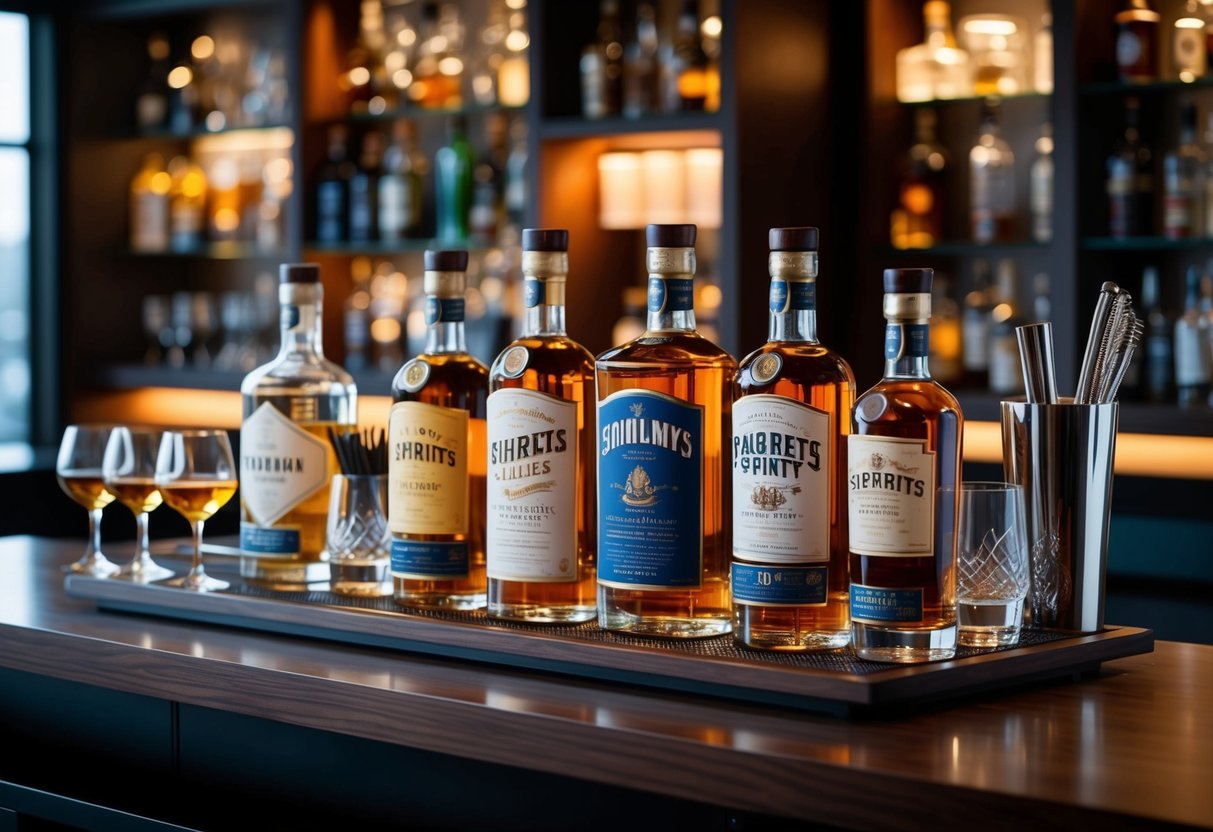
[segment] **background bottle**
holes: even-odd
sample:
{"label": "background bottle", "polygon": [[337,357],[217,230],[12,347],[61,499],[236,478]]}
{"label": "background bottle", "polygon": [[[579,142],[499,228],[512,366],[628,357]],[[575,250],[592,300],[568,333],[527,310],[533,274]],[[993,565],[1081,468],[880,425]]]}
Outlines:
{"label": "background bottle", "polygon": [[853,372],[842,358],[819,343],[816,332],[817,228],[779,228],[770,230],[770,325],[768,342],[742,361],[733,384],[733,558],[731,574],[735,641],[749,647],[782,650],[828,649],[844,646],[850,641],[847,556],[846,443],[855,391]]}
{"label": "background bottle", "polygon": [[964,378],[966,387],[977,389],[985,389],[988,382],[989,364],[989,338],[990,312],[992,306],[989,262],[983,259],[973,261],[972,289],[965,295],[962,321]]}
{"label": "background bottle", "polygon": [[241,574],[245,579],[277,589],[299,590],[311,582],[328,580],[325,534],[331,477],[337,470],[336,458],[328,437],[328,430],[348,431],[357,423],[357,392],[352,378],[341,368],[323,357],[321,331],[323,289],[317,264],[283,264],[280,269],[279,291],[281,344],[277,358],[247,374],[241,385],[243,416],[240,440]]}
{"label": "background bottle", "polygon": [[1141,141],[1139,130],[1140,102],[1132,96],[1125,100],[1125,130],[1122,137],[1117,141],[1107,161],[1107,175],[1106,186],[1108,197],[1109,235],[1118,238],[1153,234],[1153,162],[1151,150]]}
{"label": "background bottle", "polygon": [[622,114],[629,118],[638,118],[658,111],[657,97],[658,87],[658,33],[654,3],[641,0],[636,5],[634,25],[630,37],[624,47],[623,88]]}
{"label": "background bottle", "polygon": [[173,179],[164,167],[164,158],[158,154],[148,154],[144,158],[139,170],[131,180],[129,193],[130,243],[132,251],[145,252],[167,251],[170,243],[169,226],[170,199],[169,194]]}
{"label": "background bottle", "polygon": [[1036,155],[1030,170],[1030,203],[1032,222],[1032,237],[1036,242],[1047,243],[1053,238],[1054,172],[1052,125],[1047,122],[1042,125],[1041,132],[1035,143]]}
{"label": "background bottle", "polygon": [[849,439],[849,540],[853,647],[860,657],[876,661],[911,662],[951,658],[957,642],[956,597],[956,529],[963,421],[958,403],[950,393],[929,377],[928,363],[931,269],[888,269],[884,274],[886,331],[884,379],[857,399],[853,412],[853,432]]}
{"label": "background bottle", "polygon": [[379,223],[378,219],[380,162],[382,136],[378,131],[372,130],[363,135],[362,148],[357,167],[348,180],[348,240],[355,242],[365,242],[377,239]]}
{"label": "background bottle", "polygon": [[1188,0],[1183,11],[1174,22],[1172,41],[1172,59],[1176,77],[1186,83],[1191,83],[1205,74],[1207,66],[1207,57],[1204,14],[1196,0]]}
{"label": "background bottle", "polygon": [[1015,328],[1024,323],[1016,298],[1018,284],[1015,262],[1009,258],[1003,258],[998,262],[995,289],[996,302],[990,311],[989,387],[992,392],[1007,395],[1022,392],[1024,388],[1017,338]]}
{"label": "background bottle", "polygon": [[936,115],[934,110],[923,107],[915,110],[915,142],[908,152],[899,192],[899,204],[891,220],[891,242],[897,248],[925,248],[936,244],[942,240],[944,232],[944,209],[949,163],[947,151],[936,139]]}
{"label": "background bottle", "polygon": [[316,240],[325,243],[338,243],[347,240],[348,218],[348,183],[354,172],[354,167],[347,157],[348,129],[342,125],[334,125],[329,129],[327,156],[317,175],[316,192]]}
{"label": "background bottle", "polygon": [[[593,427],[594,387],[593,356],[565,333],[565,286],[568,269],[568,231],[554,229],[525,229],[522,233],[525,315],[522,335],[499,354],[491,369],[488,405],[489,473],[487,529],[488,614],[492,617],[539,622],[571,622],[591,620],[596,616],[596,477],[597,435]],[[535,528],[537,516],[542,516],[542,528]]]}
{"label": "background bottle", "polygon": [[1193,104],[1188,103],[1181,107],[1179,145],[1166,154],[1164,161],[1164,234],[1171,239],[1184,239],[1192,236],[1205,227],[1203,221],[1205,186],[1204,179],[1207,157],[1196,142],[1196,110]]}
{"label": "background bottle", "polygon": [[1143,270],[1141,297],[1141,304],[1145,324],[1142,345],[1136,352],[1143,353],[1144,398],[1153,404],[1175,401],[1174,374],[1174,352],[1172,324],[1161,303],[1159,271],[1151,265]]}
{"label": "background bottle", "polygon": [[425,251],[426,318],[429,326],[424,353],[403,365],[392,383],[393,404],[389,416],[389,522],[392,534],[391,567],[394,601],[405,606],[459,609],[482,608],[486,603],[485,532],[487,450],[486,406],[489,370],[467,352],[464,323],[467,251]]}
{"label": "background bottle", "polygon": [[985,106],[981,129],[976,144],[970,149],[970,210],[973,240],[979,243],[1004,242],[1013,239],[1015,231],[1015,210],[1014,155],[1008,143],[1001,137],[998,120],[998,108],[996,102],[990,100]]}
{"label": "background bottle", "polygon": [[718,635],[731,631],[728,573],[731,554],[730,513],[731,478],[726,468],[731,438],[731,380],[737,364],[725,351],[696,333],[693,299],[695,225],[651,225],[647,227],[649,287],[647,329],[641,337],[599,355],[596,364],[600,450],[598,458],[599,528],[598,621],[602,628],[681,638]]}
{"label": "background bottle", "polygon": [[1116,58],[1120,79],[1127,82],[1149,82],[1157,77],[1156,55],[1160,15],[1150,7],[1148,0],[1127,0],[1123,9],[1115,15],[1116,35]]}
{"label": "background bottle", "polygon": [[623,51],[622,34],[619,19],[619,0],[601,0],[600,13],[595,41],[584,48],[580,65],[582,89],[582,109],[584,117],[594,119],[620,114],[622,107],[623,79]]}
{"label": "background bottle", "polygon": [[412,122],[401,118],[393,126],[392,142],[384,152],[382,169],[378,181],[378,229],[380,240],[399,240],[417,233],[421,219],[422,193],[422,172],[416,163],[415,129]]}
{"label": "background bottle", "polygon": [[1201,274],[1199,268],[1193,265],[1188,268],[1186,279],[1186,291],[1183,315],[1176,321],[1174,329],[1174,346],[1175,380],[1178,402],[1184,406],[1204,406],[1209,396],[1211,371],[1208,345],[1208,324],[1200,310],[1200,288]]}
{"label": "background bottle", "polygon": [[435,188],[436,198],[437,240],[448,243],[456,243],[469,238],[469,212],[471,207],[473,190],[473,156],[465,134],[466,124],[462,116],[455,116],[448,123],[448,136],[446,145],[438,150],[435,159]]}

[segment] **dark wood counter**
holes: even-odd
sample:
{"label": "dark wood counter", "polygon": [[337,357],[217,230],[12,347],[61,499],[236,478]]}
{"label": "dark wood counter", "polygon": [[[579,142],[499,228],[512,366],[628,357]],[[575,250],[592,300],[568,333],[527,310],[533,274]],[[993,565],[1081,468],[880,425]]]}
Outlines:
{"label": "dark wood counter", "polygon": [[[845,828],[1072,827],[1213,826],[1213,647],[1161,642],[1154,653],[1107,663],[1100,678],[1038,686],[883,718],[852,721],[573,680],[548,675],[105,612],[63,594],[60,565],[77,557],[82,544],[21,537],[0,539],[0,667],[11,673],[5,693],[9,723],[0,715],[0,775],[12,781],[21,771],[6,736],[24,737],[10,705],[45,696],[40,680],[52,680],[141,697],[152,716],[163,702],[171,747],[153,751],[147,766],[168,766],[179,779],[198,769],[189,755],[201,732],[194,714],[251,718],[268,725],[316,729],[298,738],[345,735],[390,751],[406,749],[489,764],[492,771],[537,772],[618,789],[604,794],[681,800],[719,809],[722,817],[789,818]],[[535,810],[532,823],[504,808],[499,828],[547,828],[543,793],[522,796]],[[230,745],[255,756],[251,738],[210,734],[213,746]],[[471,791],[465,805],[451,805],[451,820],[476,803]],[[140,809],[127,794],[118,803],[128,810]],[[305,743],[290,753],[312,754]]]}

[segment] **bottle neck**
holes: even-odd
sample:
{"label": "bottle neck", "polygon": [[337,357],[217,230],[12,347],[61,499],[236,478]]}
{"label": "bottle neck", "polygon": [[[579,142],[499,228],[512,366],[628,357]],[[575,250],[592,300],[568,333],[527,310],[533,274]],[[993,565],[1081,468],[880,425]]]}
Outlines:
{"label": "bottle neck", "polygon": [[523,251],[522,262],[525,313],[523,336],[566,336],[565,305],[566,276],[568,271],[568,256],[565,251]]}
{"label": "bottle neck", "polygon": [[308,356],[323,357],[322,338],[322,317],[321,313],[323,292],[320,284],[286,283],[279,286],[280,314],[280,359],[289,356]]}
{"label": "bottle neck", "polygon": [[427,295],[425,302],[426,316],[428,326],[425,350],[427,354],[467,353],[464,319],[465,300],[461,297],[455,298]]}
{"label": "bottle neck", "polygon": [[[523,329],[523,336],[566,336],[566,309],[563,302],[555,303],[549,297],[546,303],[542,300],[533,305],[527,304]],[[530,297],[530,286],[526,289],[528,301]],[[527,279],[527,284],[540,282]],[[552,287],[550,283],[546,288],[550,291]]]}
{"label": "bottle neck", "polygon": [[931,378],[928,364],[929,354],[929,322],[931,314],[931,295],[927,292],[915,293],[886,293],[883,300],[884,315],[886,319],[884,379],[917,380],[927,380]]}
{"label": "bottle neck", "polygon": [[816,320],[816,278],[818,270],[817,252],[812,251],[800,252],[774,251],[769,254],[768,262],[771,279],[769,299],[769,340],[817,343]]}
{"label": "bottle neck", "polygon": [[673,248],[649,247],[646,257],[649,275],[648,288],[648,308],[646,326],[647,331],[680,331],[693,332],[697,328],[693,309],[694,291],[695,252],[693,248]]}

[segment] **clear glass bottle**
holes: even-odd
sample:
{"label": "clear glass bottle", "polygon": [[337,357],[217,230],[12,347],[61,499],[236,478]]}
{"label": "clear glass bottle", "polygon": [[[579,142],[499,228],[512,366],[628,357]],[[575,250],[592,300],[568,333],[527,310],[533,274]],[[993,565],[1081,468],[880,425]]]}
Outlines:
{"label": "clear glass bottle", "polygon": [[915,143],[909,150],[899,191],[899,204],[891,219],[891,243],[898,248],[927,248],[942,241],[944,233],[944,213],[949,167],[948,153],[936,138],[936,115],[933,109],[923,107],[915,110]]}
{"label": "clear glass bottle", "polygon": [[170,239],[170,192],[172,185],[172,177],[165,168],[163,157],[155,152],[145,156],[139,170],[132,179],[129,187],[130,243],[132,251],[145,252],[159,252],[168,250]]}
{"label": "clear glass bottle", "polygon": [[197,250],[203,243],[205,236],[208,183],[206,175],[200,166],[185,156],[176,156],[168,162],[168,172],[170,176],[170,244],[173,251],[188,252]]}
{"label": "clear glass bottle", "polygon": [[925,38],[924,43],[898,51],[896,58],[896,76],[897,98],[904,102],[912,102],[965,97],[973,94],[968,52],[957,48],[950,21],[950,5],[942,0],[932,0],[923,5]]}
{"label": "clear glass bottle", "polygon": [[1207,56],[1204,15],[1197,0],[1188,0],[1183,11],[1175,21],[1172,40],[1172,59],[1176,77],[1182,82],[1191,83],[1205,74],[1207,67]]}
{"label": "clear glass bottle", "polygon": [[931,269],[889,269],[884,272],[885,368],[884,379],[857,399],[853,412],[853,432],[849,438],[849,546],[853,647],[860,658],[888,662],[915,662],[952,658],[957,642],[956,575],[958,508],[963,419],[955,397],[930,377],[928,366]]}
{"label": "clear glass bottle", "polygon": [[696,228],[692,225],[649,225],[646,231],[649,280],[647,330],[634,340],[603,353],[596,360],[598,449],[598,622],[603,629],[682,638],[720,635],[732,631],[728,578],[731,554],[730,509],[731,478],[726,469],[731,439],[731,380],[737,364],[729,354],[697,333],[692,303]]}
{"label": "clear glass bottle", "polygon": [[742,361],[733,383],[733,558],[730,577],[735,641],[747,647],[787,651],[840,648],[850,642],[846,493],[847,438],[855,392],[854,376],[846,361],[816,340],[816,291],[818,235],[817,228],[776,228],[769,231],[770,321],[768,342]]}
{"label": "clear glass bottle", "polygon": [[350,375],[323,356],[321,332],[323,289],[317,264],[282,264],[279,289],[281,344],[277,358],[249,373],[242,382],[243,417],[240,442],[241,556],[240,571],[245,579],[274,589],[299,590],[314,582],[329,580],[325,535],[331,476],[337,472],[337,460],[328,436],[329,429],[340,432],[352,430],[357,422],[357,390]]}
{"label": "clear glass bottle", "polygon": [[623,85],[623,49],[618,0],[601,0],[599,20],[595,41],[587,45],[583,51],[580,64],[583,115],[587,118],[594,119],[617,115],[621,112]]}
{"label": "clear glass bottle", "polygon": [[384,153],[382,170],[378,180],[378,210],[377,215],[379,238],[387,241],[404,239],[417,233],[421,222],[422,202],[422,172],[417,164],[416,131],[414,123],[406,119],[400,119],[393,126],[393,140]]}
{"label": "clear glass bottle", "polygon": [[634,30],[624,49],[624,77],[622,113],[626,118],[638,118],[658,111],[658,35],[655,6],[647,0],[640,0],[636,7]]}
{"label": "clear glass bottle", "polygon": [[1201,313],[1200,302],[1200,290],[1201,274],[1197,266],[1193,265],[1188,268],[1186,279],[1186,294],[1183,314],[1174,325],[1174,348],[1175,380],[1179,404],[1185,406],[1204,406],[1208,400],[1211,376],[1210,357],[1207,345],[1209,337],[1209,324]]}
{"label": "clear glass bottle", "polygon": [[596,466],[597,438],[594,429],[594,356],[567,336],[565,324],[565,286],[568,269],[568,231],[554,229],[525,229],[522,233],[522,262],[526,315],[522,334],[499,354],[490,372],[489,419],[489,479],[487,527],[488,616],[534,622],[574,622],[592,620],[596,614]]}
{"label": "clear glass bottle", "polygon": [[427,341],[423,354],[403,364],[392,383],[393,401],[389,419],[389,525],[392,533],[391,562],[394,601],[400,605],[427,608],[474,609],[486,606],[485,542],[488,369],[468,353],[464,328],[467,251],[425,251],[424,289],[426,294]]}
{"label": "clear glass bottle", "polygon": [[1036,155],[1030,170],[1030,205],[1032,221],[1032,237],[1037,242],[1046,243],[1052,240],[1053,235],[1054,187],[1053,129],[1051,123],[1046,122],[1042,125],[1041,132],[1035,143]]}
{"label": "clear glass bottle", "polygon": [[718,79],[710,78],[713,68],[703,45],[700,27],[698,4],[697,0],[683,0],[681,11],[677,20],[674,39],[674,72],[679,101],[679,109],[686,111],[703,111],[708,109],[710,89],[713,83],[719,86]]}
{"label": "clear glass bottle", "polygon": [[995,290],[996,302],[990,312],[989,339],[989,389],[997,394],[1008,395],[1023,392],[1024,386],[1016,330],[1024,322],[1017,299],[1018,284],[1016,264],[1012,258],[1003,258],[997,263]]}
{"label": "clear glass bottle", "polygon": [[1153,206],[1154,196],[1152,151],[1142,142],[1139,128],[1140,102],[1134,95],[1125,99],[1125,130],[1122,137],[1116,142],[1107,161],[1106,189],[1108,194],[1109,234],[1116,238],[1149,235],[1153,233]]}
{"label": "clear glass bottle", "polygon": [[1033,60],[1033,85],[1034,91],[1040,94],[1052,94],[1054,87],[1054,64],[1053,60],[1054,42],[1052,30],[1052,19],[1051,14],[1047,13],[1042,16],[1041,24],[1034,37]]}
{"label": "clear glass bottle", "polygon": [[929,365],[932,376],[942,383],[950,384],[958,382],[963,378],[963,343],[960,307],[952,293],[953,289],[951,281],[942,274],[935,274],[932,287],[931,346]]}
{"label": "clear glass bottle", "polygon": [[1205,226],[1204,220],[1205,172],[1208,160],[1204,152],[1196,142],[1196,106],[1189,103],[1181,106],[1179,145],[1165,155],[1164,162],[1164,235],[1170,239],[1186,239],[1199,233]]}
{"label": "clear glass bottle", "polygon": [[999,125],[997,101],[989,100],[985,106],[980,133],[969,154],[970,166],[970,212],[973,241],[983,244],[1012,241],[1015,233],[1015,184],[1014,155],[1008,143],[1002,138]]}
{"label": "clear glass bottle", "polygon": [[972,271],[972,287],[964,298],[964,308],[962,316],[963,363],[965,386],[971,389],[985,389],[988,381],[989,365],[989,314],[992,306],[989,262],[984,259],[974,260]]}

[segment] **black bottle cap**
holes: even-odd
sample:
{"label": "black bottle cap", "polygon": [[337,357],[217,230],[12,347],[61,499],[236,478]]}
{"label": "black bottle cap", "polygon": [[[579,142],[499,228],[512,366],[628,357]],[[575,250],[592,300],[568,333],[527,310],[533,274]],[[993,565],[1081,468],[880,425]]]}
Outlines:
{"label": "black bottle cap", "polygon": [[431,250],[427,249],[424,254],[424,270],[429,271],[466,271],[468,262],[468,252],[464,250]]}
{"label": "black bottle cap", "polygon": [[770,228],[769,233],[769,247],[771,251],[778,252],[782,251],[793,252],[814,252],[818,251],[819,231],[817,227],[790,227],[786,228]]}
{"label": "black bottle cap", "polygon": [[916,293],[930,293],[933,275],[933,268],[892,268],[884,270],[883,274],[884,292],[889,293],[907,294]]}
{"label": "black bottle cap", "polygon": [[527,228],[522,231],[522,250],[527,251],[567,252],[569,233],[567,229],[549,229]]}
{"label": "black bottle cap", "polygon": [[281,283],[320,283],[320,268],[318,264],[310,263],[285,263],[280,265],[279,278]]}
{"label": "black bottle cap", "polygon": [[646,228],[646,244],[650,247],[673,248],[688,248],[695,246],[697,227],[692,224],[649,224]]}

